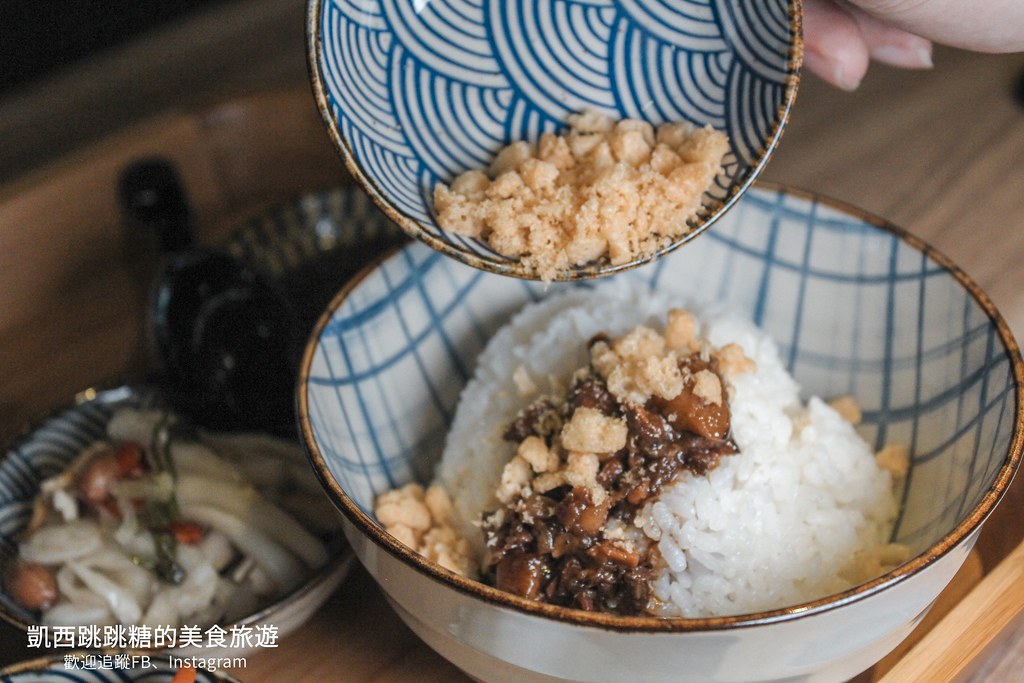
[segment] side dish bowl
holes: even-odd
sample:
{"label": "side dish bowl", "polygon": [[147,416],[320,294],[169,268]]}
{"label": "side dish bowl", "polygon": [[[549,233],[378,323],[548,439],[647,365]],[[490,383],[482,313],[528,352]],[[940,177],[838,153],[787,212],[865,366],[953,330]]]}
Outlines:
{"label": "side dish bowl", "polygon": [[[34,501],[43,481],[63,471],[71,461],[89,445],[105,436],[107,423],[119,407],[155,407],[163,404],[153,389],[142,386],[123,386],[99,391],[91,390],[82,393],[72,406],[62,410],[33,428],[26,436],[6,450],[0,462],[0,575],[18,554],[18,541],[32,519]],[[264,626],[275,628],[278,637],[283,637],[303,624],[334,591],[347,574],[354,556],[339,532],[327,543],[329,558],[325,565],[288,594],[260,607],[257,611],[232,623],[217,624],[224,629]],[[26,632],[40,623],[38,614],[19,605],[5,589],[0,591],[0,617]],[[242,654],[249,649],[244,643],[228,644],[222,646],[166,648],[178,654],[197,654],[203,656],[225,656]]]}
{"label": "side dish bowl", "polygon": [[[170,657],[160,655],[140,655],[133,661],[130,656],[123,662],[112,655],[79,651],[73,651],[66,654],[44,657],[14,664],[0,670],[0,679],[6,683],[49,683],[55,680],[77,683],[171,683],[178,669]],[[239,683],[238,679],[223,671],[194,668],[194,683]]]}
{"label": "side dish bowl", "polygon": [[302,435],[323,485],[345,517],[344,530],[356,553],[405,622],[434,649],[475,678],[488,681],[609,680],[845,680],[873,665],[909,634],[967,557],[985,520],[1004,493],[1020,461],[1024,436],[1021,406],[1024,366],[1010,330],[985,294],[949,260],[903,230],[853,208],[801,192],[762,185],[751,190],[708,235],[651,266],[618,275],[689,301],[716,301],[754,321],[776,339],[787,366],[809,395],[854,395],[864,410],[860,432],[876,450],[890,440],[908,444],[913,455],[892,540],[909,546],[912,558],[893,570],[836,595],[768,612],[702,619],[662,619],[595,614],[528,601],[456,575],[414,553],[383,530],[373,516],[374,496],[410,481],[429,482],[461,390],[486,340],[520,308],[550,292],[587,283],[542,286],[475,271],[413,242],[365,271],[336,296],[308,343],[301,370],[298,401]]}
{"label": "side dish bowl", "polygon": [[447,183],[464,171],[486,167],[502,147],[520,139],[535,144],[542,133],[562,130],[569,114],[586,110],[659,124],[675,120],[710,125],[730,137],[723,170],[704,197],[702,209],[675,241],[656,254],[613,265],[605,259],[563,271],[555,280],[596,277],[640,265],[684,243],[722,216],[760,173],[779,140],[797,90],[802,59],[801,6],[800,0],[684,2],[642,0],[602,3],[555,0],[547,2],[467,2],[456,0],[405,3],[369,1],[310,0],[308,8],[308,63],[314,95],[331,138],[356,180],[399,227],[438,251],[477,268],[523,278],[537,277],[517,260],[501,256],[479,241],[438,228],[431,195],[437,182]]}

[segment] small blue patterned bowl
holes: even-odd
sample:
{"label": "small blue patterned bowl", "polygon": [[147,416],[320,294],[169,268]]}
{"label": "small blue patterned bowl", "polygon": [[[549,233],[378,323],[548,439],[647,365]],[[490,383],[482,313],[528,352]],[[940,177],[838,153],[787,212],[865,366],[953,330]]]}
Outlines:
{"label": "small blue patterned bowl", "polygon": [[314,94],[330,135],[352,173],[379,206],[408,233],[441,252],[480,269],[525,278],[537,277],[517,261],[497,254],[481,242],[439,229],[432,208],[432,188],[467,170],[486,167],[500,148],[516,140],[537,141],[543,132],[562,130],[568,114],[588,109],[620,118],[642,118],[656,125],[672,120],[711,125],[729,136],[731,146],[722,172],[705,197],[703,208],[677,241],[653,256],[614,266],[604,259],[555,276],[561,281],[598,276],[640,265],[684,243],[722,216],[761,171],[779,140],[797,89],[802,56],[801,0],[541,0],[310,0],[308,15],[308,59]]}
{"label": "small blue patterned bowl", "polygon": [[[69,683],[171,683],[181,663],[164,655],[137,655],[133,662],[130,655],[124,663],[118,655],[74,651],[19,663],[0,670],[0,683],[53,683],[60,680]],[[196,669],[194,683],[240,683],[238,679],[222,671],[216,670]]]}
{"label": "small blue patterned bowl", "polygon": [[863,409],[862,435],[877,448],[889,442],[908,444],[913,455],[893,540],[910,546],[913,557],[895,570],[837,595],[771,612],[706,619],[655,619],[593,614],[532,602],[459,577],[411,552],[382,529],[371,514],[376,494],[414,480],[429,482],[459,396],[486,341],[523,305],[550,292],[589,283],[556,283],[549,287],[473,270],[414,242],[366,272],[337,296],[310,341],[302,365],[298,400],[303,437],[329,495],[345,516],[346,536],[404,620],[431,646],[479,680],[678,680],[682,671],[701,681],[846,680],[872,665],[903,640],[965,560],[987,515],[1002,497],[1022,456],[1024,363],[1008,327],[984,293],[946,258],[896,227],[858,211],[802,193],[762,185],[752,189],[705,237],[647,267],[616,275],[688,301],[716,301],[751,319],[777,339],[783,360],[809,395],[855,395]]}
{"label": "small blue patterned bowl", "polygon": [[[87,447],[105,436],[108,422],[117,410],[124,407],[163,408],[166,404],[155,388],[145,385],[126,385],[102,390],[87,389],[74,398],[73,404],[58,411],[29,430],[19,441],[0,453],[0,578],[9,564],[17,557],[19,541],[31,519],[34,501],[43,481],[60,473]],[[219,624],[226,630],[263,624],[276,627],[278,636],[283,638],[307,621],[322,603],[330,597],[347,575],[353,561],[353,553],[335,531],[327,544],[331,555],[326,565],[294,590],[233,624]],[[5,590],[0,590],[0,618],[25,632],[40,624],[39,614],[21,607]],[[252,648],[212,645],[207,647],[182,646],[171,650],[175,655],[204,657],[242,656]]]}

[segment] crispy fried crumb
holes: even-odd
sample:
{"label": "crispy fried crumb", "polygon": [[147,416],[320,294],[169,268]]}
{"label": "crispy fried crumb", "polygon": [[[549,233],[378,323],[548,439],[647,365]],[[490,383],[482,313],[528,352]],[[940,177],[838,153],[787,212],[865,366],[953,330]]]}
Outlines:
{"label": "crispy fried crumb", "polygon": [[560,435],[562,446],[570,452],[589,453],[611,453],[619,450],[625,446],[628,433],[628,428],[624,420],[604,415],[597,409],[581,407],[574,412],[570,420],[563,428]]}
{"label": "crispy fried crumb", "polygon": [[534,479],[531,486],[534,491],[538,493],[545,493],[566,483],[564,471],[559,471],[541,474]]}
{"label": "crispy fried crumb", "polygon": [[855,397],[848,395],[834,398],[828,401],[828,405],[832,407],[846,421],[853,425],[859,425],[862,419],[862,412],[859,403]]}
{"label": "crispy fried crumb", "polygon": [[612,520],[602,531],[602,536],[605,538],[610,540],[627,541],[625,526]]}
{"label": "crispy fried crumb", "polygon": [[894,477],[898,479],[904,477],[909,469],[910,461],[910,456],[908,447],[903,444],[886,444],[875,456],[876,461],[881,468],[889,472]]}
{"label": "crispy fried crumb", "polygon": [[528,486],[532,478],[532,469],[529,463],[517,454],[504,467],[496,494],[497,499],[502,503],[506,503],[521,495],[522,491]]}
{"label": "crispy fried crumb", "polygon": [[566,461],[565,478],[570,485],[587,488],[596,484],[596,478],[600,464],[596,454],[571,452]]}
{"label": "crispy fried crumb", "polygon": [[476,573],[475,563],[471,559],[472,551],[467,540],[459,537],[452,527],[444,525],[431,528],[424,536],[418,551],[428,559],[436,562],[443,567],[463,576],[470,576]]}
{"label": "crispy fried crumb", "polygon": [[877,576],[893,569],[909,559],[912,555],[908,546],[898,543],[888,543],[858,554],[840,571],[840,575],[845,579],[852,582],[861,581],[864,577]]}
{"label": "crispy fried crumb", "polygon": [[727,136],[709,127],[701,129],[686,123],[663,124],[656,130],[647,122],[636,120],[617,121],[590,111],[568,117],[569,130],[565,135],[543,134],[536,148],[520,140],[500,150],[486,174],[476,169],[456,177],[450,185],[438,184],[434,191],[434,203],[441,228],[486,241],[501,254],[518,259],[547,282],[564,269],[606,256],[614,266],[650,255],[687,231],[687,221],[699,211],[704,193],[721,170],[721,160],[729,148]]}
{"label": "crispy fried crumb", "polygon": [[424,501],[424,491],[422,486],[414,483],[385,493],[378,498],[375,509],[375,513],[380,521],[386,528],[397,525],[405,526],[415,532],[422,532],[430,528],[431,522],[431,514]]}
{"label": "crispy fried crumb", "polygon": [[676,353],[670,350],[665,337],[653,329],[643,326],[639,326],[610,345],[600,342],[591,347],[592,366],[605,378],[609,390],[618,400],[642,405],[654,395],[669,400],[679,395],[683,388],[684,381]]}
{"label": "crispy fried crumb", "polygon": [[590,347],[591,366],[602,376],[607,378],[620,362],[618,354],[613,350],[609,344],[603,341],[597,341]]}
{"label": "crispy fried crumb", "polygon": [[446,490],[440,484],[432,484],[427,489],[424,496],[424,502],[430,512],[433,524],[446,524],[450,521],[450,517],[452,509],[452,503]]}
{"label": "crispy fried crumb", "polygon": [[705,369],[699,371],[693,376],[694,382],[693,392],[695,396],[702,399],[708,403],[716,405],[722,405],[723,399],[723,388],[718,376],[714,372]]}
{"label": "crispy fried crumb", "polygon": [[620,401],[642,404],[655,395],[668,399],[678,396],[683,389],[684,379],[674,355],[660,357],[654,356],[636,360],[625,360],[613,368],[606,378],[608,389]]}
{"label": "crispy fried crumb", "polygon": [[438,484],[431,485],[425,492],[422,486],[413,483],[381,494],[375,504],[375,515],[388,533],[407,546],[429,559],[452,571],[465,576],[474,576],[477,571],[469,543],[458,535],[450,525],[451,501],[446,490]]}
{"label": "crispy fried crumb", "polygon": [[666,348],[666,339],[655,330],[641,325],[613,342],[612,348],[621,359],[628,360],[642,360],[652,356],[663,356]]}
{"label": "crispy fried crumb", "polygon": [[529,436],[518,445],[517,455],[529,464],[534,473],[552,472],[559,468],[559,458],[557,454],[549,450],[544,440],[536,436]]}
{"label": "crispy fried crumb", "polygon": [[[590,348],[592,368],[605,379],[609,391],[621,402],[642,405],[653,397],[671,400],[680,394],[687,383],[692,383],[695,395],[708,403],[722,405],[730,386],[723,386],[722,380],[729,382],[738,374],[756,371],[756,363],[746,355],[741,346],[732,342],[716,350],[699,337],[696,320],[692,314],[682,309],[674,309],[669,312],[664,334],[645,326],[639,326],[614,342],[597,341]],[[691,377],[688,368],[680,366],[680,359],[696,353],[705,361],[716,360],[720,375],[705,369]]]}
{"label": "crispy fried crumb", "polygon": [[697,337],[697,321],[691,312],[681,309],[670,309],[665,330],[665,339],[668,347],[674,350],[691,353],[699,349],[699,344]]}
{"label": "crispy fried crumb", "polygon": [[567,484],[587,490],[593,503],[597,505],[602,505],[608,493],[597,481],[597,476],[600,466],[600,461],[594,453],[580,453],[572,452],[568,455],[566,467],[563,473]]}
{"label": "crispy fried crumb", "polygon": [[385,527],[388,532],[401,542],[411,548],[416,548],[418,545],[416,537],[417,535],[411,528],[400,523],[394,523]]}
{"label": "crispy fried crumb", "polygon": [[741,374],[755,372],[757,368],[756,361],[748,357],[741,346],[735,343],[729,343],[717,350],[716,355],[719,364],[719,368],[723,375],[727,380]]}

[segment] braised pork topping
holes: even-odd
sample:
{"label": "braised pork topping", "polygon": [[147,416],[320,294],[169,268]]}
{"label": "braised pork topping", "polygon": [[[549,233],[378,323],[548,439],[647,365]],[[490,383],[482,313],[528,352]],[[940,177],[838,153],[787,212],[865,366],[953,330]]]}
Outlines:
{"label": "braised pork topping", "polygon": [[[716,356],[707,352],[667,353],[661,346],[659,363],[668,357],[676,365],[666,370],[663,361],[654,375],[647,366],[619,353],[642,374],[639,379],[612,375],[622,390],[619,397],[609,389],[609,355],[615,351],[606,336],[591,340],[591,366],[577,373],[566,398],[543,396],[524,409],[506,429],[504,439],[517,444],[517,455],[506,467],[497,496],[504,506],[483,517],[488,554],[483,571],[484,579],[499,588],[530,599],[587,610],[629,615],[646,613],[652,598],[650,585],[659,559],[656,548],[641,535],[628,533],[640,508],[685,471],[700,476],[715,468],[721,457],[737,452],[729,434],[729,412]],[[677,384],[678,392],[661,391],[658,376]],[[631,401],[649,386],[645,403]]]}

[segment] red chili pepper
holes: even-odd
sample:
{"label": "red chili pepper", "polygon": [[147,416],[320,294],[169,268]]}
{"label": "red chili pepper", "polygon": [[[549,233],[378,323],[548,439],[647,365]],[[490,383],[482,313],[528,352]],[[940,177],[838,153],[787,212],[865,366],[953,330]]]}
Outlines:
{"label": "red chili pepper", "polygon": [[142,454],[142,447],[138,444],[129,442],[120,446],[116,453],[119,474],[121,478],[132,477],[138,477],[145,473],[145,466]]}
{"label": "red chili pepper", "polygon": [[174,521],[169,524],[169,529],[179,543],[190,545],[198,544],[202,539],[204,532],[204,528],[195,522],[178,520],[180,521]]}
{"label": "red chili pepper", "polygon": [[182,668],[178,669],[171,681],[171,683],[193,683],[196,679],[196,670],[188,663],[184,663]]}

